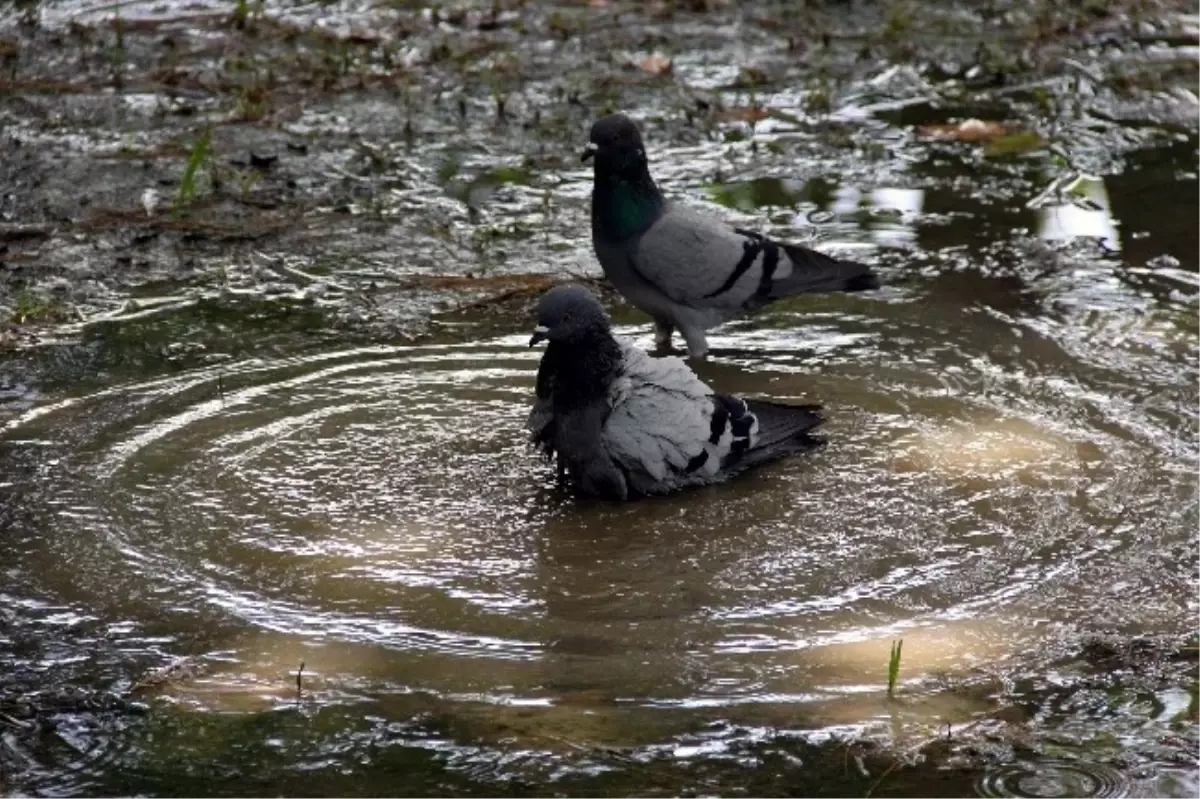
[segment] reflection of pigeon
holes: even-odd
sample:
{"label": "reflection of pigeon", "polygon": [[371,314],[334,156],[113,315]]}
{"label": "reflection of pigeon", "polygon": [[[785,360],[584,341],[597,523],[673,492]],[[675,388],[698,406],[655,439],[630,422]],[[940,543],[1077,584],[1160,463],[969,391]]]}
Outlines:
{"label": "reflection of pigeon", "polygon": [[681,488],[717,482],[748,468],[808,449],[820,443],[806,434],[822,422],[817,405],[780,405],[712,392],[678,357],[652,358],[630,342],[613,336],[608,318],[598,300],[582,286],[562,286],[548,291],[538,304],[538,324],[529,345],[549,340],[538,371],[535,403],[528,420],[534,443],[557,460],[560,476],[565,475],[580,493],[610,499],[665,493]]}
{"label": "reflection of pigeon", "polygon": [[616,114],[595,121],[583,159],[594,158],[594,180],[591,211],[594,249],[607,278],[632,303],[654,318],[658,345],[668,347],[674,327],[680,329],[691,357],[702,358],[708,350],[704,330],[785,296],[808,292],[858,291],[879,288],[878,278],[866,265],[836,259],[800,246],[781,243],[754,232],[733,227],[666,200],[652,180],[638,128],[627,116]]}

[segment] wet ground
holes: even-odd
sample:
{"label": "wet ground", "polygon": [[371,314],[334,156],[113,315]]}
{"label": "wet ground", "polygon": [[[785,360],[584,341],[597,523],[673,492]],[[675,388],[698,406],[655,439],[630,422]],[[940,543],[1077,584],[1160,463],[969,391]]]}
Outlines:
{"label": "wet ground", "polygon": [[[798,10],[767,4],[593,2],[585,4],[24,3],[0,16],[0,497],[0,791],[22,794],[446,794],[1195,795],[1200,781],[1197,716],[1197,111],[1197,28],[1193,7],[1143,3],[833,4]],[[586,227],[590,176],[577,157],[593,117],[620,108],[640,120],[663,189],[733,220],[876,264],[887,285],[875,294],[796,299],[716,331],[702,375],[724,390],[825,404],[830,447],[717,488],[617,507],[564,498],[521,435],[538,353],[526,347],[530,302],[554,280],[599,278]],[[606,292],[620,330],[650,345],[648,321]],[[887,695],[889,648],[904,640],[896,691]]]}

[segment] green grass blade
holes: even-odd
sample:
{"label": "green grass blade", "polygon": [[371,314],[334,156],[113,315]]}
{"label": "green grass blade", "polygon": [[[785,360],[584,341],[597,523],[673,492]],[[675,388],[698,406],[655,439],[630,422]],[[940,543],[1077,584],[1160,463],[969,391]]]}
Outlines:
{"label": "green grass blade", "polygon": [[900,639],[892,643],[888,669],[887,695],[890,699],[894,694],[895,686],[897,681],[900,667],[903,643],[903,639]]}

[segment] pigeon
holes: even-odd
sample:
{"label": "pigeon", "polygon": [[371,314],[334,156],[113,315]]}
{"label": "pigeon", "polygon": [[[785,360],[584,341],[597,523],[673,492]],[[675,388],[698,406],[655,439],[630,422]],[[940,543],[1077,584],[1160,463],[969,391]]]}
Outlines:
{"label": "pigeon", "polygon": [[819,446],[825,442],[808,434],[822,422],[819,405],[787,405],[717,393],[699,379],[683,359],[671,356],[654,358],[627,339],[613,335],[610,320],[596,296],[582,286],[566,285],[551,289],[538,300],[536,326],[528,346],[548,341],[536,378],[536,398],[527,421],[531,442],[548,457],[556,460],[559,478],[581,495],[606,500],[625,500],[721,482],[750,468]]}
{"label": "pigeon", "polygon": [[872,290],[881,284],[867,265],[831,257],[798,245],[782,243],[757,232],[729,226],[722,221],[666,199],[653,181],[639,131],[634,122],[623,114],[614,114],[595,121],[582,160],[593,160],[593,187],[591,207],[593,246],[605,275],[627,300],[654,318],[657,346],[669,349],[674,328],[682,333],[690,358],[705,359],[708,349],[705,330],[779,299],[797,293]]}

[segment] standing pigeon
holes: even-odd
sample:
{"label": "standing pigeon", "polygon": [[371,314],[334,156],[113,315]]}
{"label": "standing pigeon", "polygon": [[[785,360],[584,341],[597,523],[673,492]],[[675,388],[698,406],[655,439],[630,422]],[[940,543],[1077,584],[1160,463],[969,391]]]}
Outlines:
{"label": "standing pigeon", "polygon": [[595,296],[580,286],[556,286],[538,301],[538,321],[529,346],[549,340],[537,374],[536,399],[528,420],[532,441],[548,456],[556,458],[560,477],[564,476],[584,495],[620,500],[718,482],[751,467],[818,446],[821,442],[806,434],[822,422],[817,405],[784,405],[715,393],[678,357],[652,358],[629,341],[612,335],[608,316]]}
{"label": "standing pigeon", "polygon": [[869,267],[855,262],[839,260],[797,245],[780,243],[757,232],[727,226],[723,222],[666,200],[652,179],[638,127],[627,116],[614,114],[595,121],[583,159],[595,158],[591,212],[593,243],[599,262],[610,281],[632,303],[654,318],[658,346],[669,347],[674,327],[680,329],[691,357],[702,359],[708,351],[705,330],[785,296],[808,292],[858,291],[879,288],[879,280]]}

